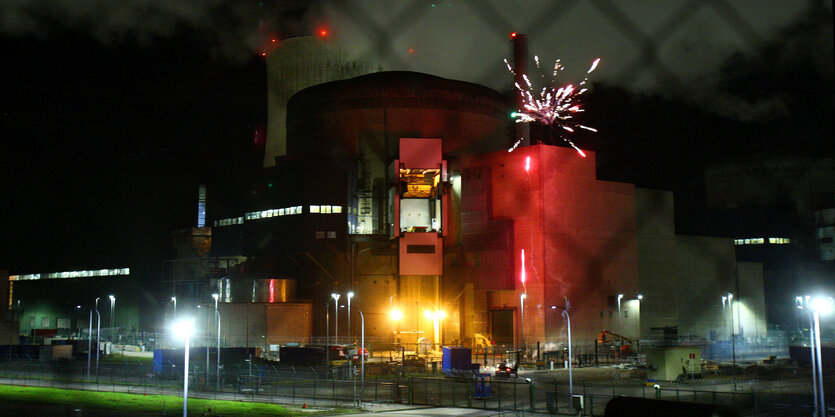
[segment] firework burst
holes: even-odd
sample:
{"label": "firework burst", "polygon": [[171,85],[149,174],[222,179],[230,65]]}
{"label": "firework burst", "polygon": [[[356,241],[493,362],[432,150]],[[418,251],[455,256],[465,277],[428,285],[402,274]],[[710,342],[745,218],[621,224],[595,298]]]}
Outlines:
{"label": "firework burst", "polygon": [[[518,123],[534,122],[551,127],[551,131],[556,130],[559,136],[582,156],[585,157],[585,153],[572,142],[569,135],[574,133],[576,129],[582,129],[597,132],[594,128],[579,123],[576,118],[577,114],[584,111],[580,106],[580,97],[588,90],[585,86],[589,76],[597,67],[601,58],[597,58],[590,67],[584,79],[577,86],[571,85],[557,86],[558,73],[564,69],[558,58],[555,62],[550,81],[545,86],[538,90],[534,88],[527,74],[521,74],[526,85],[521,85],[516,81],[515,86],[522,98],[522,108],[517,110],[513,115]],[[538,56],[534,56],[534,60],[544,82],[546,76],[542,71]],[[512,74],[517,75],[506,58],[505,61],[507,68]],[[522,140],[521,138],[509,151],[510,152],[515,149]]]}

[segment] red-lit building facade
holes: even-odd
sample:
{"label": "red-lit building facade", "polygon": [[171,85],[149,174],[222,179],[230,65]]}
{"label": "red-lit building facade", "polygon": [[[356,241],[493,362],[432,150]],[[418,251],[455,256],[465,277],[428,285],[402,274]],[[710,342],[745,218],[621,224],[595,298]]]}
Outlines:
{"label": "red-lit building facade", "polygon": [[[545,145],[521,146],[509,153],[514,137],[511,100],[486,87],[410,72],[382,72],[305,87],[288,99],[283,152],[264,168],[262,177],[252,185],[244,213],[222,204],[209,205],[213,224],[212,257],[237,257],[245,261],[215,277],[234,293],[254,280],[295,280],[295,294],[282,302],[312,302],[312,343],[337,333],[342,341],[359,337],[357,309],[364,312],[366,337],[380,342],[465,344],[494,343],[552,350],[565,343],[564,307],[570,311],[575,343],[590,345],[604,329],[631,338],[657,338],[656,331],[671,331],[715,341],[728,336],[722,295],[734,290],[736,263],[731,239],[679,237],[674,231],[671,193],[638,189],[630,184],[597,180],[595,153],[580,156],[574,149]],[[764,333],[761,274],[746,273],[746,288],[753,288],[748,297],[736,295],[739,312],[736,334],[755,329]],[[348,330],[346,297],[352,291],[353,327]],[[234,295],[220,302],[250,302]],[[337,303],[330,294],[343,294]]]}

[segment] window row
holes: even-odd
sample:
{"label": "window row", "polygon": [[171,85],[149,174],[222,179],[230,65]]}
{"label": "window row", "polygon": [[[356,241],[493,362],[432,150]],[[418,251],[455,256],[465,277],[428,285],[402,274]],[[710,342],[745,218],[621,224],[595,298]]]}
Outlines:
{"label": "window row", "polygon": [[[767,243],[765,238],[747,238],[745,239],[734,239],[734,245],[758,245]],[[779,238],[771,237],[766,240],[770,244],[788,244],[792,242],[789,238]]]}
{"label": "window row", "polygon": [[310,213],[315,214],[342,214],[342,206],[336,205],[309,205]]}
{"label": "window row", "polygon": [[315,231],[315,238],[318,239],[323,239],[327,236],[328,239],[335,239],[336,237],[336,232],[334,231],[327,231],[329,232],[321,231]]}
{"label": "window row", "polygon": [[45,279],[75,278],[90,277],[116,276],[121,275],[130,275],[130,268],[117,268],[115,269],[87,270],[58,272],[44,274],[34,274],[12,275],[8,276],[10,281],[32,280]]}
{"label": "window row", "polygon": [[[243,224],[245,221],[269,218],[281,216],[303,214],[303,206],[293,206],[291,207],[272,209],[250,212],[246,213],[244,217],[233,217],[214,221],[213,226],[218,227]],[[339,205],[309,205],[309,213],[314,214],[339,214],[343,213],[343,206]]]}
{"label": "window row", "polygon": [[288,215],[294,215],[303,213],[302,206],[293,206],[288,208],[273,209],[258,211],[246,213],[245,220],[254,220],[274,217]]}
{"label": "window row", "polygon": [[244,220],[244,217],[232,217],[234,218],[230,218],[218,220],[214,220],[213,224],[215,227],[224,226],[243,224]]}

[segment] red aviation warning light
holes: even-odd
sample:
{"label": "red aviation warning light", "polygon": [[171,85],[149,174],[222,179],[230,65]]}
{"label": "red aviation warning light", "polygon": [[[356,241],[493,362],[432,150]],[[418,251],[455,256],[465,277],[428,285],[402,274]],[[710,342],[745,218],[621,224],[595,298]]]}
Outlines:
{"label": "red aviation warning light", "polygon": [[328,28],[319,28],[321,29],[317,30],[317,35],[321,38],[325,38],[328,36],[329,32],[327,29]]}
{"label": "red aviation warning light", "polygon": [[517,32],[513,31],[515,32],[511,32],[509,36],[510,36],[510,39],[515,39],[517,35]]}

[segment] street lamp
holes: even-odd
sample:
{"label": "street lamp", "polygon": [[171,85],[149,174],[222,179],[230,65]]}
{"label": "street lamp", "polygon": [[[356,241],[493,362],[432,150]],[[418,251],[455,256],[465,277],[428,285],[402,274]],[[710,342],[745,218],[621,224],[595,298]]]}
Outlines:
{"label": "street lamp", "polygon": [[111,332],[113,332],[114,322],[115,299],[115,298],[114,294],[108,296],[109,298],[111,303],[110,324]]}
{"label": "street lamp", "polygon": [[822,364],[820,337],[820,315],[830,315],[835,308],[835,303],[831,297],[818,297],[811,298],[809,307],[812,312],[813,321],[815,336],[816,364],[814,364],[817,369],[818,399],[817,404],[819,408],[819,416],[823,417],[826,416],[825,398],[823,385]]}
{"label": "street lamp", "polygon": [[439,350],[443,342],[441,336],[441,329],[442,331],[441,323],[442,319],[446,317],[445,311],[441,310],[429,311],[431,310],[425,310],[424,313],[425,318],[433,321],[434,339],[434,343],[438,344]]}
{"label": "street lamp", "polygon": [[[524,308],[525,304],[524,302],[527,297],[527,293],[522,293],[520,296],[520,333],[523,345],[524,354],[528,353],[527,352],[527,341],[525,333],[524,318]],[[520,358],[517,357],[517,362],[521,362]]]}
{"label": "street lamp", "polygon": [[221,319],[218,308],[219,293],[213,293],[212,296],[214,300],[215,306],[215,312],[217,324],[217,349],[216,356],[217,354],[216,367],[216,390],[219,391],[220,389],[220,345],[221,323]]}
{"label": "street lamp", "polygon": [[98,339],[98,330],[100,327],[100,315],[97,309],[97,303],[99,298],[96,298],[95,301],[96,307],[90,310],[89,319],[88,342],[88,361],[87,366],[88,370],[87,375],[89,379],[90,375],[92,348],[92,333],[93,311],[95,311],[97,316],[97,337],[96,360],[96,369],[98,369],[98,353],[100,346]]}
{"label": "street lamp", "polygon": [[563,306],[552,305],[551,309],[562,309],[562,315],[566,318],[567,326],[568,355],[569,384],[570,398],[573,398],[573,380],[572,359],[571,336],[571,327],[570,314],[567,308]]}
{"label": "street lamp", "polygon": [[176,317],[177,301],[177,300],[176,296],[172,296],[171,299],[171,300],[173,303],[173,312],[175,317]]}
{"label": "street lamp", "polygon": [[95,297],[95,310],[97,317],[97,337],[96,360],[96,373],[98,379],[99,359],[101,345],[100,342],[100,332],[101,320],[100,313],[98,309],[98,302],[101,297]]}
{"label": "street lamp", "polygon": [[624,296],[624,294],[618,294],[617,297],[618,313],[618,317],[622,316],[621,315],[621,301]]}
{"label": "street lamp", "polygon": [[733,374],[735,379],[736,364],[735,361],[735,335],[734,320],[733,297],[733,293],[728,292],[727,296],[727,300],[730,317],[730,334],[731,340],[732,354]]}
{"label": "street lamp", "polygon": [[817,416],[819,407],[818,402],[819,399],[818,394],[817,371],[816,365],[817,363],[817,353],[815,347],[815,329],[813,316],[808,307],[808,302],[804,303],[803,297],[797,297],[796,300],[797,308],[807,313],[809,320],[810,346],[812,377],[813,382],[812,386],[813,390],[813,396],[814,408],[813,415]]}
{"label": "street lamp", "polygon": [[183,318],[174,323],[172,327],[172,332],[175,337],[185,337],[184,364],[184,378],[183,401],[183,417],[187,417],[187,410],[188,386],[189,379],[188,376],[189,365],[190,341],[190,337],[194,330],[194,318]]}
{"label": "street lamp", "polygon": [[338,301],[340,297],[340,294],[336,293],[332,293],[331,296],[332,298],[335,302],[335,330],[334,335],[336,345],[337,344],[339,343],[338,338]]}
{"label": "street lamp", "polygon": [[352,336],[351,321],[351,300],[354,296],[354,293],[355,292],[351,291],[346,294],[347,298],[348,320],[348,330],[349,344]]}

